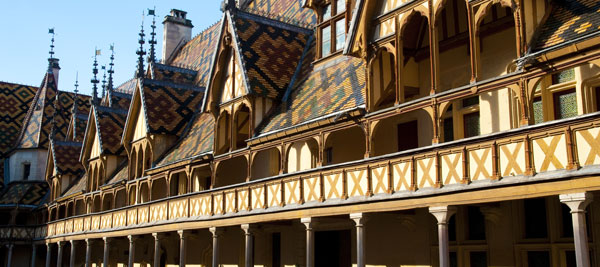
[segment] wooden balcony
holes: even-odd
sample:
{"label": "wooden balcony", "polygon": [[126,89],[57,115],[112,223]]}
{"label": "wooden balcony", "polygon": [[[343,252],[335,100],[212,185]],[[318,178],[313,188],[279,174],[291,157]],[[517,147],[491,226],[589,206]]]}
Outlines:
{"label": "wooden balcony", "polygon": [[590,166],[600,164],[600,112],[569,119],[520,128],[508,131],[435,145],[362,160],[317,168],[204,191],[191,193],[109,211],[77,216],[52,222],[47,225],[47,238],[57,238],[72,235],[106,232],[185,222],[213,222],[220,219],[241,217],[250,215],[265,214],[287,211],[314,209],[344,205],[353,205],[438,195],[550,181],[600,174],[600,169]]}

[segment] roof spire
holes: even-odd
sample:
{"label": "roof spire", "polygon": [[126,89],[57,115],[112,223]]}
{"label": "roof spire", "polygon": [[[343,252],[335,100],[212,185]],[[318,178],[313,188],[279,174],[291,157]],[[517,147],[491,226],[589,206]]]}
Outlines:
{"label": "roof spire", "polygon": [[109,70],[107,71],[109,75],[108,78],[107,91],[109,91],[109,92],[113,90],[113,77],[114,69],[113,71],[114,61],[114,44],[111,44],[110,46],[111,54],[109,66]]}
{"label": "roof spire", "polygon": [[138,55],[138,67],[136,71],[136,78],[143,78],[144,74],[144,62],[143,58],[146,53],[143,48],[144,42],[145,44],[144,38],[145,34],[144,33],[144,29],[143,25],[144,19],[144,13],[143,11],[142,16],[141,30],[139,34],[140,38],[138,42],[139,42],[140,46],[139,50],[135,53]]}
{"label": "roof spire", "polygon": [[104,65],[102,65],[101,68],[102,69],[104,73],[103,72],[102,89],[101,99],[104,99],[105,95],[106,87],[106,66]]}
{"label": "roof spire", "polygon": [[151,38],[149,42],[150,46],[150,52],[148,60],[149,63],[153,63],[156,62],[155,46],[157,42],[155,38],[156,35],[155,30],[156,27],[155,22],[156,15],[155,14],[155,6],[154,9],[148,9],[148,15],[152,15],[152,23],[151,27],[152,29],[151,34]]}
{"label": "roof spire", "polygon": [[78,91],[78,85],[79,87],[78,80],[78,70],[76,73],[76,80],[74,85],[75,87],[74,93],[75,93],[73,105],[72,109],[72,113],[75,114],[76,114],[77,110]]}
{"label": "roof spire", "polygon": [[97,66],[98,66],[97,61],[97,56],[101,54],[101,50],[97,49],[95,49],[94,61],[93,66],[93,73],[94,77],[92,78],[91,82],[93,85],[92,105],[93,104],[95,105],[98,104],[98,98],[97,85],[99,82],[99,80],[97,78],[98,71]]}
{"label": "roof spire", "polygon": [[[48,73],[54,73],[54,70],[58,71],[60,68],[58,63],[58,59],[54,58],[54,53],[55,55],[54,49],[55,45],[54,44],[55,38],[55,33],[54,28],[50,28],[49,30],[48,28],[48,33],[52,35],[51,41],[49,54],[50,56],[48,59],[49,64],[48,67]],[[56,79],[58,75],[56,72]]]}
{"label": "roof spire", "polygon": [[54,44],[55,38],[54,40],[55,35],[54,28],[50,28],[48,31],[48,33],[52,35],[50,49],[49,53],[50,55],[50,59],[53,59],[54,57],[55,52],[54,51]]}

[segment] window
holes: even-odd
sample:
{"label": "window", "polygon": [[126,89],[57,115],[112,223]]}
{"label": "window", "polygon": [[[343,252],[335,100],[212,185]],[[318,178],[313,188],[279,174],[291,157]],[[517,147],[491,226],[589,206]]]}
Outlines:
{"label": "window", "polygon": [[24,163],[23,166],[23,180],[28,180],[30,175],[30,171],[31,165],[30,163]]}
{"label": "window", "polygon": [[554,100],[554,111],[555,119],[563,119],[572,117],[577,116],[577,101],[575,89],[569,89],[571,90],[566,90],[558,92],[553,94]]}
{"label": "window", "polygon": [[578,115],[577,90],[576,88],[575,69],[568,69],[547,76],[540,80],[536,87],[531,109],[533,113],[532,122],[536,124],[542,122],[570,118]]}
{"label": "window", "polygon": [[333,0],[333,1],[323,6],[320,20],[319,31],[321,39],[320,44],[320,57],[326,57],[331,54],[342,49],[344,47],[346,36],[346,8],[344,0]]}
{"label": "window", "polygon": [[463,116],[464,136],[466,138],[480,135],[480,116],[479,112],[475,112],[473,113],[466,114]]}

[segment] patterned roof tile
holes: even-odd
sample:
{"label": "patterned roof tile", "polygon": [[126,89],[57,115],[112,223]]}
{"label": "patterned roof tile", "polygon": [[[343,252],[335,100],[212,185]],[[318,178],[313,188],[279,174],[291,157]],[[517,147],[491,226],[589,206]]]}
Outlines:
{"label": "patterned roof tile", "polygon": [[[0,82],[0,156],[3,154],[8,152],[15,144],[16,140],[23,125],[27,112],[38,89],[37,87],[23,85],[3,82]],[[4,168],[1,165],[0,168]]]}
{"label": "patterned roof tile", "polygon": [[124,147],[121,144],[121,138],[127,115],[127,111],[118,109],[100,106],[96,106],[95,110],[96,112],[96,118],[97,128],[100,134],[100,141],[103,153],[109,153],[115,155],[124,155],[125,153]]}
{"label": "patterned roof tile", "polygon": [[8,205],[11,204],[38,205],[42,204],[43,199],[44,200],[49,188],[46,182],[21,181],[19,182],[13,182],[9,183],[3,193],[0,197],[0,204]]}
{"label": "patterned roof tile", "polygon": [[254,0],[248,4],[248,6],[244,9],[245,11],[285,21],[312,25],[316,25],[317,21],[315,13],[310,9],[301,7],[304,0]]}
{"label": "patterned roof tile", "polygon": [[81,175],[85,171],[83,165],[79,161],[79,157],[81,150],[82,144],[78,142],[52,141],[51,144],[51,152],[53,157],[54,163],[54,167],[58,174]]}
{"label": "patterned roof tile", "polygon": [[188,159],[211,151],[212,149],[214,138],[214,118],[212,114],[208,113],[201,113],[194,121],[189,130],[179,144],[176,145],[174,149],[167,153],[166,156],[156,165],[163,166],[181,160]]}

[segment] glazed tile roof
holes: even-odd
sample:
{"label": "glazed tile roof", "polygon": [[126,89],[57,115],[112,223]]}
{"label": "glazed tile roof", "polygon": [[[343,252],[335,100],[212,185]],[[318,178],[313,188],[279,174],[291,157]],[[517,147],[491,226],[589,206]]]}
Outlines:
{"label": "glazed tile roof", "polygon": [[214,138],[214,118],[212,114],[208,113],[203,113],[195,118],[189,130],[184,136],[184,138],[169,152],[166,155],[156,166],[164,166],[178,161],[187,159],[212,151]]}
{"label": "glazed tile roof", "polygon": [[107,106],[120,109],[129,109],[130,104],[132,96],[133,95],[125,93],[114,91],[109,91],[107,95],[107,98],[109,102]]}
{"label": "glazed tile roof", "polygon": [[116,88],[113,89],[114,92],[118,92],[127,94],[132,95],[136,87],[137,80],[134,78],[133,78],[129,80],[120,85]]}
{"label": "glazed tile roof", "polygon": [[82,144],[78,142],[51,141],[51,151],[54,164],[55,171],[59,174],[75,175],[78,176],[85,172],[83,165],[79,161],[79,155],[81,151]]}
{"label": "glazed tile roof", "polygon": [[245,11],[276,19],[287,22],[298,24],[316,25],[317,20],[316,15],[311,9],[305,8],[302,7],[304,0],[254,0],[247,5],[244,9]]}
{"label": "glazed tile roof", "polygon": [[18,204],[23,205],[34,205],[36,206],[42,204],[49,189],[48,184],[44,181],[21,181],[17,182],[13,182],[9,183],[5,189],[1,194],[0,199],[0,205],[14,205]]}
{"label": "glazed tile roof", "polygon": [[594,0],[561,0],[559,1],[552,1],[552,7],[551,12],[544,24],[539,28],[538,33],[537,40],[532,47],[532,52],[534,52],[560,44],[564,42],[576,39],[587,35],[594,32],[600,31],[600,1]]}
{"label": "glazed tile roof", "polygon": [[365,99],[364,92],[366,84],[365,77],[365,68],[362,60],[351,57],[342,56],[329,62],[324,63],[317,69],[310,70],[310,60],[304,60],[302,68],[303,75],[299,75],[297,83],[292,88],[288,95],[284,96],[283,103],[277,107],[273,114],[269,118],[265,119],[265,124],[260,128],[259,135],[269,134],[269,132],[278,130],[289,127],[321,117],[332,113],[358,107],[365,103]]}
{"label": "glazed tile roof", "polygon": [[[0,157],[5,153],[7,153],[15,144],[16,140],[23,125],[27,112],[38,89],[37,87],[23,85],[3,82],[0,82]],[[0,168],[4,168],[1,165]]]}
{"label": "glazed tile roof", "polygon": [[128,166],[127,161],[125,161],[120,168],[106,183],[107,184],[113,184],[123,180],[127,180],[128,178]]}
{"label": "glazed tile roof", "polygon": [[148,79],[143,79],[142,98],[149,133],[162,134],[180,135],[193,116],[195,111],[201,104],[204,94],[204,88],[195,87],[167,82]]}
{"label": "glazed tile roof", "polygon": [[178,51],[169,65],[183,67],[188,69],[192,69],[198,72],[195,82],[197,86],[206,86],[208,82],[208,77],[210,70],[212,61],[216,48],[221,29],[221,21],[219,21],[202,32],[188,42]]}
{"label": "glazed tile roof", "polygon": [[87,173],[84,173],[75,183],[64,192],[62,196],[67,196],[71,195],[85,191],[87,182]]}
{"label": "glazed tile roof", "polygon": [[251,93],[265,97],[278,98],[285,92],[293,76],[312,31],[298,27],[246,13],[239,12],[233,17],[235,31],[238,43],[239,51]]}
{"label": "glazed tile roof", "polygon": [[83,141],[83,140],[85,136],[85,130],[87,125],[88,119],[88,114],[77,114],[73,117],[74,129],[75,129],[74,136],[72,136],[73,140],[78,142]]}
{"label": "glazed tile roof", "polygon": [[198,71],[184,68],[166,65],[158,63],[153,63],[152,70],[152,79],[156,80],[167,81],[175,83],[186,84],[193,84]]}
{"label": "glazed tile roof", "polygon": [[94,110],[95,114],[96,128],[100,134],[99,137],[100,145],[102,150],[101,153],[107,153],[115,155],[124,155],[124,148],[121,144],[121,138],[126,119],[127,114],[126,110],[119,109],[100,106],[96,106]]}

